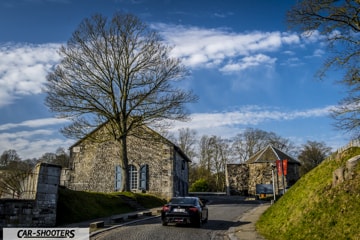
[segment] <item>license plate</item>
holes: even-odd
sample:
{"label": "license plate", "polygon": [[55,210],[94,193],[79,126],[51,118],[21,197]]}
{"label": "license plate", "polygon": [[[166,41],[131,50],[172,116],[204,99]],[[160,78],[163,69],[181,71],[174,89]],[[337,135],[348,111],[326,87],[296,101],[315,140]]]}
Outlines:
{"label": "license plate", "polygon": [[172,211],[177,212],[185,212],[185,209],[181,208],[176,208]]}

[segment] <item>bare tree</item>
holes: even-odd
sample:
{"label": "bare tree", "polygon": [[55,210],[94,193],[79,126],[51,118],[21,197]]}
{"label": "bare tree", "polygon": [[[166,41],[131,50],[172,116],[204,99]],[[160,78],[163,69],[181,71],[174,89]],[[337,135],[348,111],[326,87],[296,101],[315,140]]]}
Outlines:
{"label": "bare tree", "polygon": [[0,167],[5,167],[9,166],[12,162],[19,162],[21,159],[16,151],[17,150],[11,149],[7,150],[5,150],[0,157]]}
{"label": "bare tree", "polygon": [[237,134],[234,138],[232,146],[233,152],[235,156],[236,159],[240,160],[240,162],[244,162],[250,157],[258,151],[265,147],[268,144],[267,139],[267,132],[257,129],[248,128],[242,133]]}
{"label": "bare tree", "polygon": [[294,147],[292,143],[287,139],[283,138],[272,132],[267,132],[259,129],[247,128],[244,132],[236,135],[233,140],[232,147],[233,158],[237,161],[244,162],[257,152],[261,150],[270,144],[275,147],[283,151],[290,152],[294,151]]}
{"label": "bare tree", "polygon": [[30,173],[33,166],[29,161],[22,161],[15,149],[11,149],[3,152],[0,158],[0,166],[2,171],[0,175],[0,197],[20,198],[25,191],[24,186],[24,180]]}
{"label": "bare tree", "polygon": [[130,134],[136,135],[146,125],[161,127],[166,120],[187,120],[188,114],[184,105],[190,102],[195,102],[198,98],[190,91],[186,91],[178,87],[178,81],[183,80],[189,73],[179,59],[170,57],[169,54],[171,49],[162,42],[158,34],[152,30],[138,18],[130,14],[115,13],[111,20],[99,15],[95,15],[82,21],[66,45],[60,48],[60,53],[62,60],[53,72],[48,75],[46,89],[47,96],[46,104],[53,111],[58,113],[58,117],[71,119],[73,123],[61,130],[66,136],[80,138],[84,137],[92,130],[100,126],[104,126],[106,131],[102,140],[113,140],[119,142],[119,164],[122,169],[122,191],[129,191],[128,177],[127,138]]}
{"label": "bare tree", "polygon": [[16,168],[18,169],[12,169],[8,171],[3,172],[1,177],[0,178],[0,197],[6,198],[10,197],[11,198],[21,198],[24,193],[30,189],[26,189],[26,180],[31,174],[31,170],[30,168],[26,169]]}
{"label": "bare tree", "polygon": [[311,141],[307,141],[307,143],[302,146],[302,149],[298,157],[298,158],[301,163],[300,171],[300,175],[303,175],[311,170],[321,163],[331,152],[331,148],[327,146],[326,145],[325,143],[321,142]]}
{"label": "bare tree", "polygon": [[325,62],[323,68],[318,71],[320,78],[324,78],[329,68],[346,70],[344,76],[340,82],[349,88],[348,96],[340,102],[339,107],[333,111],[333,116],[336,122],[336,126],[340,129],[351,132],[357,137],[360,136],[360,122],[359,118],[360,108],[360,67],[360,19],[359,15],[360,9],[360,1],[356,0],[346,0],[342,1],[328,0],[302,0],[288,12],[288,18],[289,26],[302,31],[310,35],[316,31],[323,35],[327,41],[331,55]]}
{"label": "bare tree", "polygon": [[44,153],[39,159],[39,161],[46,163],[54,163],[56,161],[56,157],[57,157],[55,153],[53,153],[47,152],[49,153]]}
{"label": "bare tree", "polygon": [[[215,136],[211,137],[207,136],[208,135],[203,135],[200,140],[199,145],[199,163],[200,167],[206,171],[208,175],[210,175],[212,170],[211,161],[212,152],[213,150],[211,146],[212,138]],[[210,176],[205,176],[203,177],[207,178]]]}
{"label": "bare tree", "polygon": [[213,162],[212,160],[213,166],[213,178],[215,181],[215,190],[218,191],[224,191],[225,189],[225,171],[226,165],[229,161],[230,155],[230,151],[229,140],[220,138],[221,137],[214,137],[212,142],[213,154],[212,153]]}
{"label": "bare tree", "polygon": [[225,169],[226,165],[229,161],[230,157],[230,151],[229,140],[225,139],[215,136],[210,137],[205,135],[200,139],[199,152],[199,162],[198,166],[195,170],[200,170],[202,174],[201,178],[206,180],[211,186],[211,190],[218,191],[223,191],[225,186]]}
{"label": "bare tree", "polygon": [[197,155],[195,147],[197,142],[197,134],[195,130],[192,130],[188,128],[184,129],[179,129],[178,144],[178,145],[183,152],[192,160],[197,156]]}
{"label": "bare tree", "polygon": [[69,167],[69,164],[70,158],[65,149],[61,147],[59,147],[56,151],[56,158],[54,162],[52,163],[59,165],[63,167]]}

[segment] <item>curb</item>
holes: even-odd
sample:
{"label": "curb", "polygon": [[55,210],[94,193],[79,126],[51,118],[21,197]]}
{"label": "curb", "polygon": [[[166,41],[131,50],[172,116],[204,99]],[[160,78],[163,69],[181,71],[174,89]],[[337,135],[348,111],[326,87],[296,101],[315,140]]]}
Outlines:
{"label": "curb", "polygon": [[271,206],[271,204],[265,203],[264,203],[244,213],[242,217],[238,221],[246,223],[241,225],[236,227],[232,227],[228,230],[228,234],[227,234],[230,240],[264,240],[265,238],[260,235],[256,230],[255,224],[263,213]]}
{"label": "curb", "polygon": [[121,224],[115,225],[102,229],[97,230],[91,233],[90,232],[90,237],[92,237],[104,232],[112,230],[120,227],[125,226],[132,224],[133,224],[144,221],[157,218],[161,216],[162,215],[156,215],[154,216],[141,218],[141,219],[130,221]]}

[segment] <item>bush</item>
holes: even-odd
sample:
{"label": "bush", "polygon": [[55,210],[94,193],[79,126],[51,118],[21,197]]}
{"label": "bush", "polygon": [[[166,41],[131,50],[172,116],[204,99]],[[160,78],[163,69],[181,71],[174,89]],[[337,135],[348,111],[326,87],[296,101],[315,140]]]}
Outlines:
{"label": "bush", "polygon": [[190,191],[191,192],[208,192],[209,190],[209,185],[205,179],[200,179],[196,181],[191,185],[189,192]]}

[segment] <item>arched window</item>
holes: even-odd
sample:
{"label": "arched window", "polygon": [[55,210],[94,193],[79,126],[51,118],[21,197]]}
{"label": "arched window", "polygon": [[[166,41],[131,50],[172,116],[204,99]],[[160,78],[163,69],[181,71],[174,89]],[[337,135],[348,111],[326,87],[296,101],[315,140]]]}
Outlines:
{"label": "arched window", "polygon": [[130,189],[137,189],[138,185],[138,173],[136,167],[133,165],[129,165],[129,181]]}

